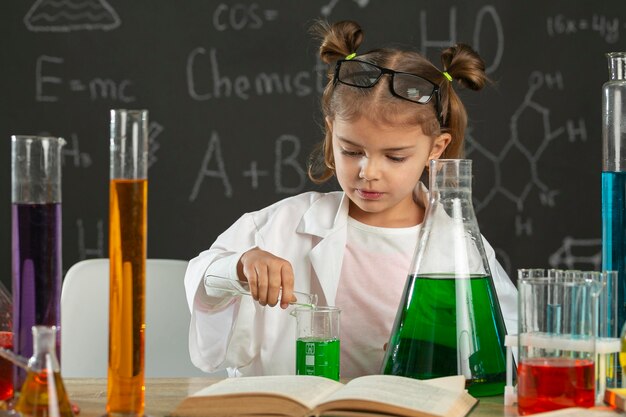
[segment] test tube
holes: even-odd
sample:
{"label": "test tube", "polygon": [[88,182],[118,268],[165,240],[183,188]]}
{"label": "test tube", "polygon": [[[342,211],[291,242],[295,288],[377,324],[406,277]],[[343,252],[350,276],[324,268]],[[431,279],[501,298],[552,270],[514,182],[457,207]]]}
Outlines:
{"label": "test tube", "polygon": [[[209,288],[214,290],[219,293],[228,293],[234,296],[239,295],[251,296],[251,293],[249,283],[238,280],[212,274],[207,274],[204,278],[205,288]],[[314,308],[316,308],[318,299],[317,294],[312,294],[295,291],[293,293],[298,300],[289,304],[293,305]],[[279,302],[282,296],[282,288],[279,295]]]}

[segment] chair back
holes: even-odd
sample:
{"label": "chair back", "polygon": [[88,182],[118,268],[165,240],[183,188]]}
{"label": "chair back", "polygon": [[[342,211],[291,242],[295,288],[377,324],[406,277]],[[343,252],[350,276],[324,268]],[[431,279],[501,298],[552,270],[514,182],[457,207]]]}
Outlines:
{"label": "chair back", "polygon": [[[60,354],[62,375],[66,377],[106,377],[108,362],[109,278],[109,259],[89,259],[77,263],[68,270],[63,281],[61,299],[61,350]],[[191,362],[188,347],[190,314],[186,300],[183,280],[188,262],[182,260],[148,259],[146,266],[146,318],[145,341],[145,377],[184,377],[209,375],[196,368]]]}

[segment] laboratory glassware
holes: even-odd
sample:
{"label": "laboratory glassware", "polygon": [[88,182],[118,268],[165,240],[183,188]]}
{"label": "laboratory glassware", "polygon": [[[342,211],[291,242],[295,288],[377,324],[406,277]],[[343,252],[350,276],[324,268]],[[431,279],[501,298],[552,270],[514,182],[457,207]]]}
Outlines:
{"label": "laboratory glassware", "polygon": [[552,274],[543,274],[541,269],[526,270],[522,269],[518,271],[519,302],[518,341],[519,356],[518,371],[518,412],[522,415],[531,414],[569,407],[592,407],[595,402],[595,367],[597,298],[602,288],[600,282],[585,278],[581,271],[556,271]]}
{"label": "laboratory glassware", "polygon": [[[602,113],[603,117],[602,134],[603,143],[602,176],[602,254],[603,270],[614,270],[618,272],[617,296],[618,313],[617,324],[620,330],[626,323],[626,235],[624,231],[626,227],[626,52],[613,52],[607,54],[609,73],[609,80],[602,86]],[[613,333],[610,337],[619,337]]]}
{"label": "laboratory glassware", "polygon": [[137,110],[116,109],[111,111],[110,138],[110,192],[109,225],[110,290],[109,299],[109,342],[107,411],[110,415],[143,416],[145,403],[144,390],[144,376],[145,354],[144,350],[145,312],[145,278],[147,250],[147,200],[148,110]]}
{"label": "laboratory glassware", "polygon": [[[205,288],[211,291],[210,295],[221,296],[224,294],[229,294],[233,296],[251,296],[250,287],[248,282],[246,282],[212,274],[207,274],[204,278]],[[297,300],[294,302],[290,303],[290,305],[307,307],[312,308],[316,307],[318,298],[316,294],[312,294],[295,291],[293,293]],[[279,302],[282,295],[282,288],[279,297]]]}
{"label": "laboratory glassware", "polygon": [[502,395],[506,378],[505,327],[473,207],[471,190],[472,172],[470,160],[430,160],[430,199],[419,234],[414,256],[382,365],[382,373],[426,379],[459,374],[464,376],[469,393],[475,396]]}
{"label": "laboratory glassware", "polygon": [[340,335],[339,322],[340,309],[336,307],[318,307],[314,308],[298,307],[290,313],[297,319],[296,334],[296,374],[321,376],[339,381],[340,376]]}
{"label": "laboratory glassware", "polygon": [[[62,149],[66,140],[56,137],[30,136],[11,136],[12,154],[12,261],[13,341],[14,349],[17,354],[27,357],[32,355],[33,343],[31,330],[33,325],[60,326],[60,302],[62,275],[61,236],[61,167]],[[23,370],[16,368],[14,384],[19,387],[26,376]]]}
{"label": "laboratory glassware", "polygon": [[[10,293],[0,281],[0,347],[12,351],[13,347],[12,302]],[[7,401],[11,399],[14,393],[13,376],[13,364],[8,359],[0,358],[0,401]]]}
{"label": "laboratory glassware", "polygon": [[21,387],[17,402],[14,409],[23,416],[36,417],[73,417],[74,415],[60,372],[60,368],[55,348],[57,330],[56,326],[33,326],[32,330],[34,346],[33,353],[27,364],[27,376]]}

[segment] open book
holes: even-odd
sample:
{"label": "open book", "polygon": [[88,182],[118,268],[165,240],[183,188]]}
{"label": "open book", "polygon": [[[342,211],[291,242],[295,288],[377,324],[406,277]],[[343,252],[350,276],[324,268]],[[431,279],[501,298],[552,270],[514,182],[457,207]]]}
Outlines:
{"label": "open book", "polygon": [[422,417],[461,417],[466,415],[478,401],[467,393],[464,388],[465,380],[463,376],[455,376],[423,381],[405,377],[385,375],[373,375],[356,378],[345,384],[321,377],[299,375],[301,376],[268,376],[233,378],[226,379],[205,388],[188,397],[181,402],[171,415],[183,417],[206,417],[255,415],[294,416],[355,416],[360,415]]}

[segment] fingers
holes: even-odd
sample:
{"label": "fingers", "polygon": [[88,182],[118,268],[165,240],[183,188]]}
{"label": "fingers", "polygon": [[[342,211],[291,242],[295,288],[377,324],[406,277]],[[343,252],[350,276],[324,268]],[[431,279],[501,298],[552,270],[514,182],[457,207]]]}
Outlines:
{"label": "fingers", "polygon": [[288,263],[282,267],[281,271],[282,289],[281,304],[281,308],[286,309],[289,305],[289,303],[297,301],[293,293],[294,281],[294,274],[291,265]]}
{"label": "fingers", "polygon": [[287,260],[277,257],[270,253],[257,248],[255,248],[243,254],[240,260],[241,267],[237,270],[241,272],[239,280],[247,280],[249,284],[252,297],[262,305],[275,306],[282,294],[281,308],[286,308],[290,302],[296,301],[293,295],[294,277],[293,270],[291,265]]}

